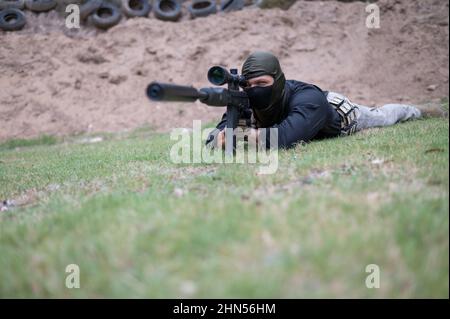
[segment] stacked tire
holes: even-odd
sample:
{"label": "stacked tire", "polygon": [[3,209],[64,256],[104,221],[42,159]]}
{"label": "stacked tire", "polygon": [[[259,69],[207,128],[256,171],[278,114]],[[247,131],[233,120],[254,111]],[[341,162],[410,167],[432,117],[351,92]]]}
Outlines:
{"label": "stacked tire", "polygon": [[122,13],[129,18],[134,17],[147,17],[151,10],[151,6],[148,0],[121,0],[121,8],[111,3],[100,0],[87,0],[80,8],[80,17],[83,19],[89,18],[93,25],[101,29],[108,29],[118,24],[122,17]]}
{"label": "stacked tire", "polygon": [[[120,9],[116,6],[110,3],[106,2],[101,2],[99,6],[92,12],[91,19],[92,23],[98,28],[106,30],[116,25],[121,21],[122,15]],[[99,0],[90,0],[96,2]]]}
{"label": "stacked tire", "polygon": [[215,0],[193,0],[191,4],[188,7],[188,9],[192,18],[200,17],[204,17],[217,12],[216,4]]}
{"label": "stacked tire", "polygon": [[[153,8],[149,1],[151,0],[121,0],[120,7],[106,0],[86,0],[80,7],[80,18],[83,20],[88,20],[96,27],[102,29],[108,29],[118,24],[122,17],[122,12],[127,18],[138,17],[147,17],[153,9],[155,18],[165,21],[178,21],[182,16],[181,0],[153,0]],[[54,9],[57,5],[57,0],[0,0],[0,30],[13,31],[22,29],[26,23],[26,17],[22,10],[27,9],[34,12],[46,12]],[[223,12],[228,12],[242,9],[245,5],[245,0],[221,0],[218,9],[216,4],[216,0],[192,0],[188,6],[188,10],[191,18],[204,17],[215,13],[219,10]]]}
{"label": "stacked tire", "polygon": [[122,0],[121,4],[123,13],[128,17],[147,17],[149,14],[151,10],[151,6],[148,0]]}
{"label": "stacked tire", "polygon": [[6,9],[9,8],[13,8],[21,10],[24,9],[25,5],[25,0],[0,0],[0,10]]}
{"label": "stacked tire", "polygon": [[168,21],[178,21],[181,16],[181,6],[178,0],[156,0],[155,3],[154,13],[155,17],[161,20]]}
{"label": "stacked tire", "polygon": [[25,6],[25,0],[0,0],[0,29],[6,31],[14,31],[22,29],[26,23],[26,18],[22,10]]}
{"label": "stacked tire", "polygon": [[25,7],[31,11],[38,12],[46,12],[51,10],[55,8],[57,4],[56,0],[25,0]]}
{"label": "stacked tire", "polygon": [[55,8],[57,4],[57,0],[0,0],[0,29],[7,31],[14,31],[22,29],[26,23],[26,19],[25,15],[22,10],[26,8],[27,9],[34,12],[46,12],[51,10]]}

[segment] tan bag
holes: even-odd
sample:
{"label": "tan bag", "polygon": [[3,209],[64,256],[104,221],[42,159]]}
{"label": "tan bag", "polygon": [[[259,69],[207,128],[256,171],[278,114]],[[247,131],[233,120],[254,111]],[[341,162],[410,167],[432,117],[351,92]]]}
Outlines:
{"label": "tan bag", "polygon": [[353,103],[349,99],[343,95],[335,92],[328,92],[327,99],[330,105],[337,111],[341,118],[341,135],[345,136],[353,134],[356,130],[357,120],[357,113],[358,107]]}

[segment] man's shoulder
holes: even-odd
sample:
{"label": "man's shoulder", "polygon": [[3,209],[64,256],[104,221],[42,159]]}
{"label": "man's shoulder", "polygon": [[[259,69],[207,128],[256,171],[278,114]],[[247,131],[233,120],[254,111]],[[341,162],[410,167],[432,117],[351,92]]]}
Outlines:
{"label": "man's shoulder", "polygon": [[295,80],[286,80],[286,85],[287,85],[289,89],[297,91],[300,90],[307,90],[309,89],[314,90],[318,90],[318,91],[323,93],[322,89],[316,85],[309,83],[301,81]]}
{"label": "man's shoulder", "polygon": [[287,80],[286,85],[289,91],[290,101],[298,101],[300,100],[305,101],[305,100],[309,101],[313,100],[317,103],[325,102],[326,98],[325,94],[320,87],[316,86],[316,85],[300,81],[294,80]]}

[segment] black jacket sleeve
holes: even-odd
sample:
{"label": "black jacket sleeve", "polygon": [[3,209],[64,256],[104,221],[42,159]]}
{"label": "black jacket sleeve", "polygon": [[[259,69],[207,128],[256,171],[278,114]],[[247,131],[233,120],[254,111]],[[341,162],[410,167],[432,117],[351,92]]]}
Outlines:
{"label": "black jacket sleeve", "polygon": [[[278,148],[289,148],[301,141],[308,142],[314,138],[317,134],[325,125],[327,121],[328,113],[330,107],[324,94],[320,90],[310,87],[295,93],[291,97],[289,102],[290,106],[290,111],[286,118],[280,123],[272,127],[278,129]],[[267,134],[267,146],[269,146],[269,134]]]}
{"label": "black jacket sleeve", "polygon": [[226,125],[226,117],[227,113],[225,112],[222,117],[220,122],[217,124],[216,128],[222,131],[223,130],[225,129]]}
{"label": "black jacket sleeve", "polygon": [[[214,140],[215,136],[215,133],[217,133],[217,130],[220,131],[224,130],[226,128],[227,120],[227,113],[225,112],[222,117],[220,122],[217,124],[216,129],[211,132],[208,137],[205,144],[207,145]],[[239,115],[239,120],[246,120],[248,126],[249,124],[250,126],[252,112],[250,108],[242,109]]]}

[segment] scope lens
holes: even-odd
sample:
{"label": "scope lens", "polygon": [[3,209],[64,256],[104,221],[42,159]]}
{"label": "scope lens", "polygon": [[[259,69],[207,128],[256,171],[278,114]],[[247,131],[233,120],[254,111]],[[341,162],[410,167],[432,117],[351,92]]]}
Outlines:
{"label": "scope lens", "polygon": [[163,91],[160,85],[156,84],[152,84],[150,85],[149,85],[147,90],[147,94],[150,98],[151,99],[156,100],[160,100],[162,96],[163,92]]}
{"label": "scope lens", "polygon": [[219,85],[223,85],[226,81],[226,75],[225,70],[221,67],[213,67],[209,70],[208,75],[208,79],[212,84]]}

